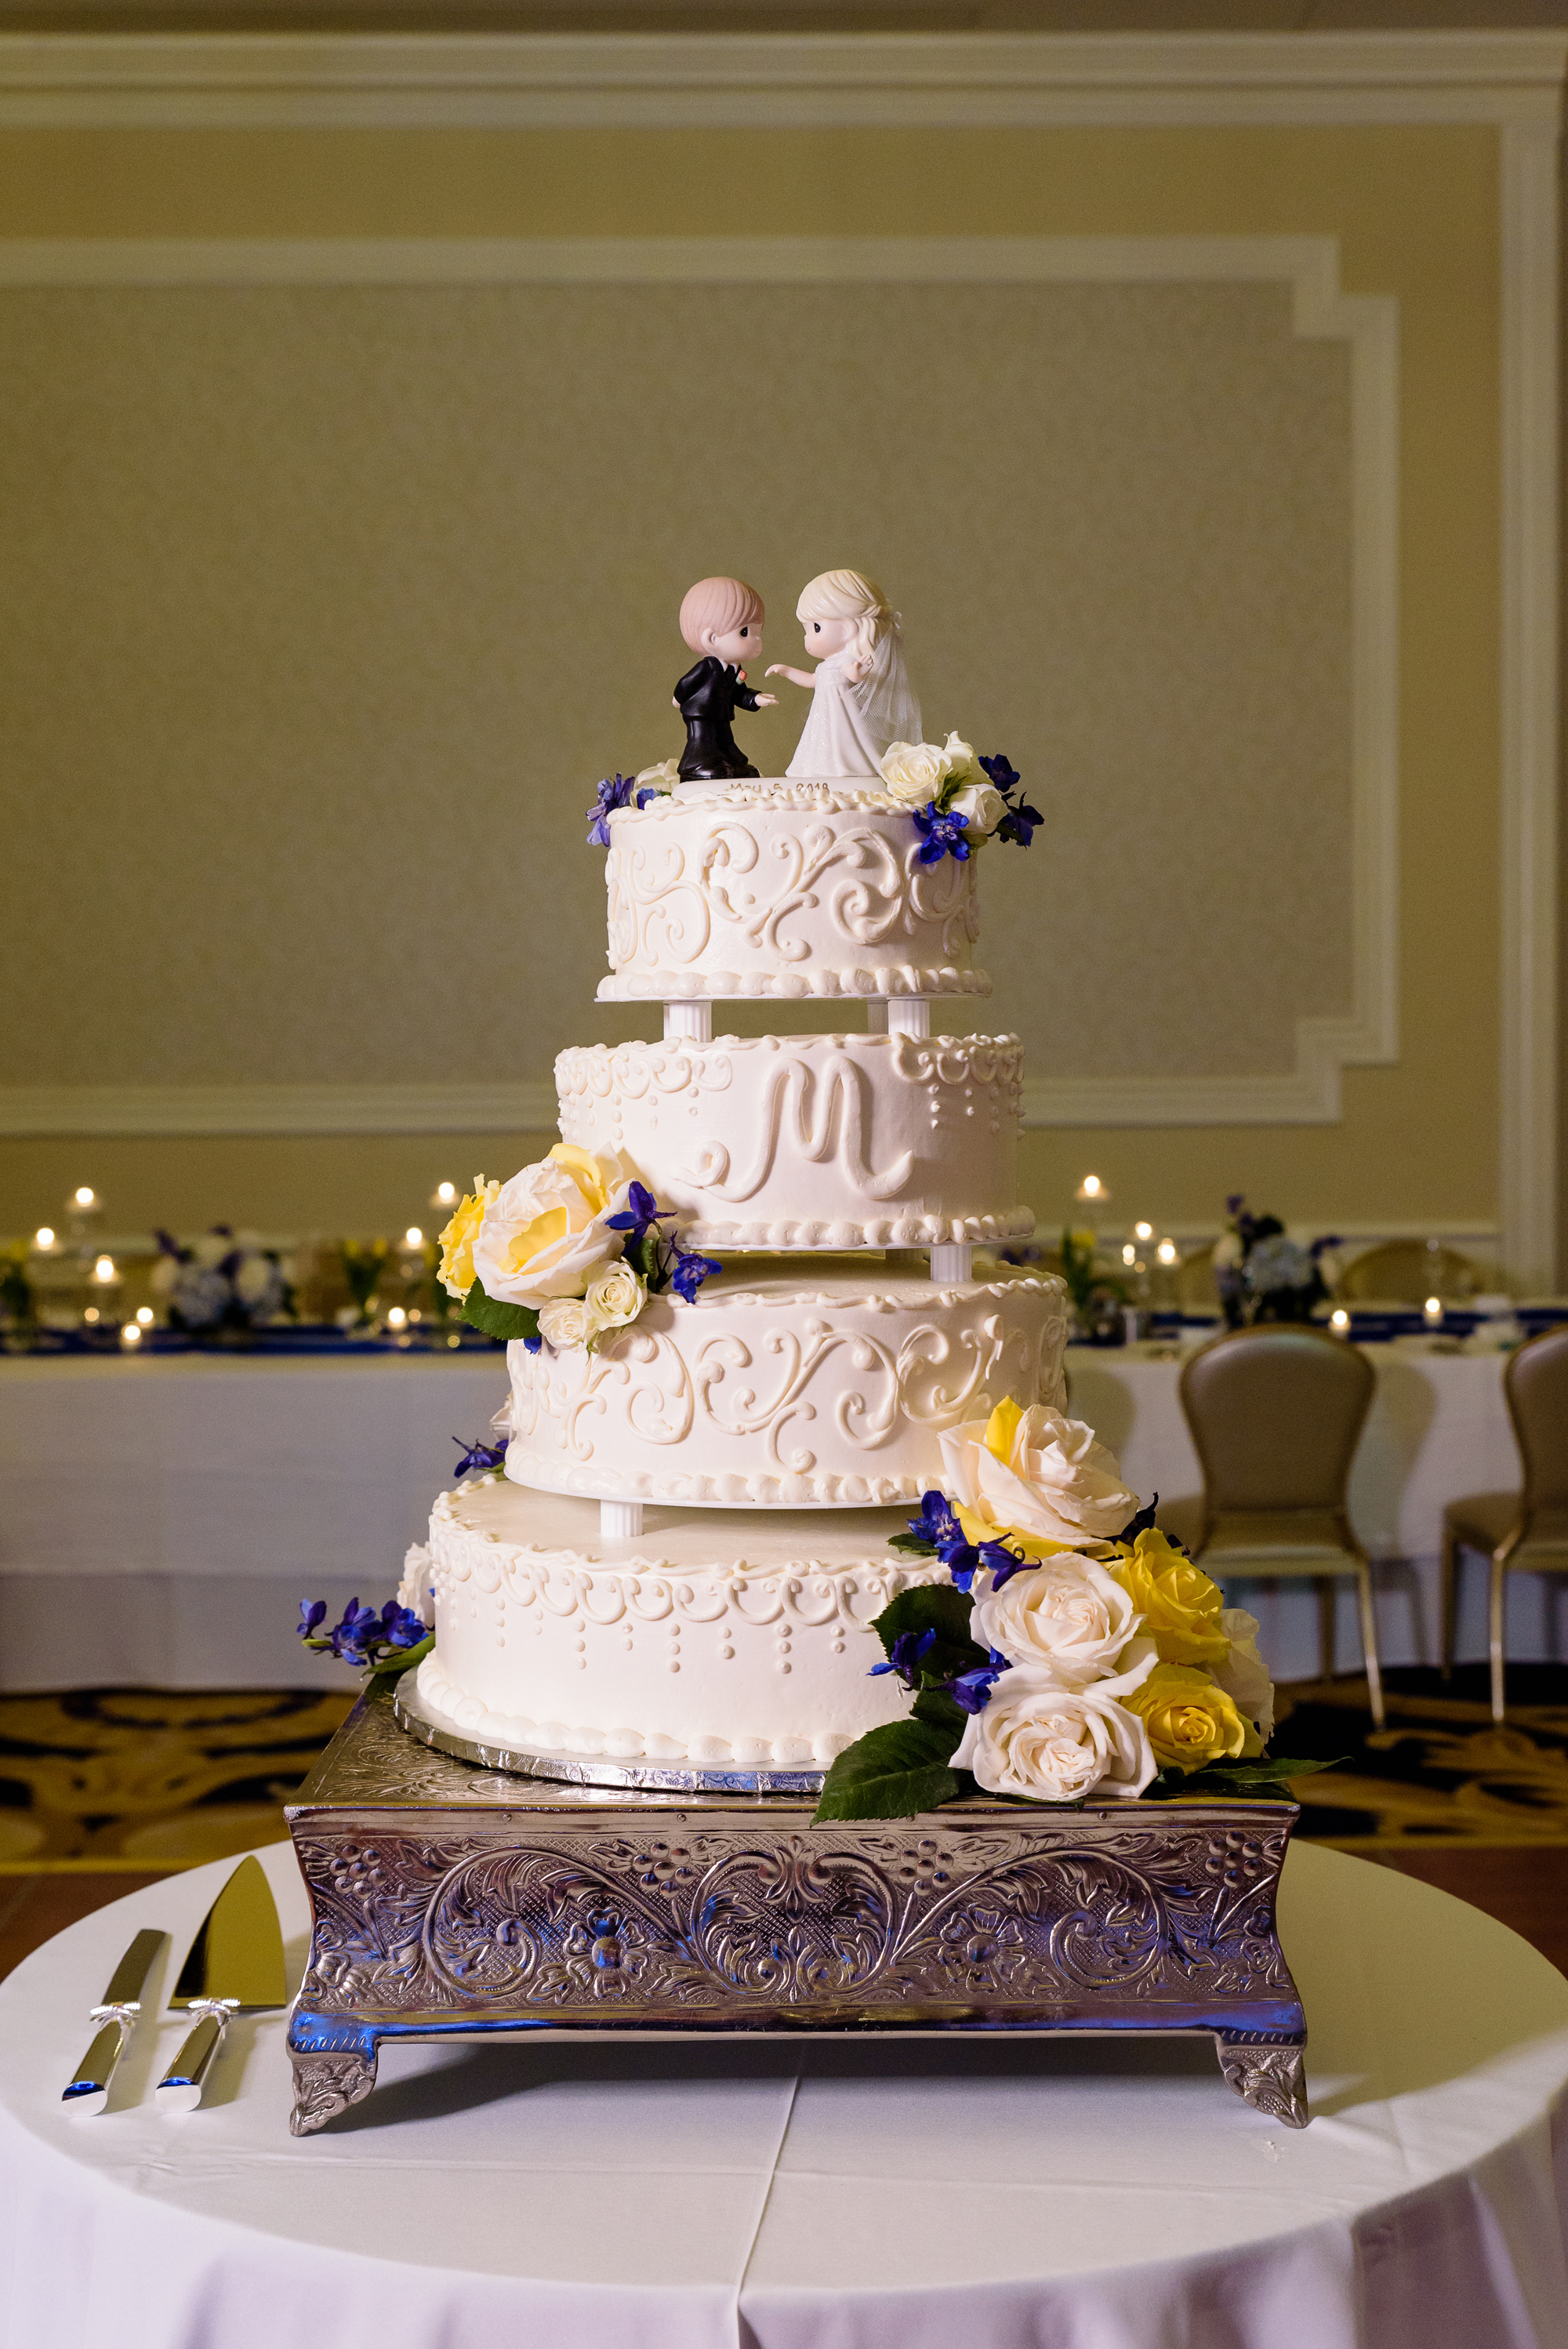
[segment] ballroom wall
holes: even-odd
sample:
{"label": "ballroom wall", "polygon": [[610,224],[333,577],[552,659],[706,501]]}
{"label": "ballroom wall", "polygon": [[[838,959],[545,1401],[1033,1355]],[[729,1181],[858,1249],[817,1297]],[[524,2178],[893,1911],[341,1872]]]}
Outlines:
{"label": "ballroom wall", "polygon": [[[984,855],[990,1024],[1019,1030],[1030,1050],[1026,1183],[1047,1221],[1092,1164],[1129,1210],[1200,1226],[1237,1187],[1305,1225],[1495,1237],[1500,1218],[1501,858],[1503,854],[1500,129],[1491,121],[935,128],[150,127],[0,119],[0,770],[9,777],[8,1017],[0,1031],[0,1226],[53,1216],[67,1183],[94,1181],[117,1230],[222,1216],[277,1231],[403,1222],[439,1175],[500,1170],[532,1150],[557,1048],[646,1025],[590,999],[603,964],[602,866],[579,814],[598,774],[673,751],[674,606],[691,576],[734,568],[769,595],[768,656],[794,656],[793,596],[813,569],[845,561],[879,574],[899,603],[927,723],[1009,752],[1047,820],[1031,852]],[[744,738],[765,772],[789,758],[803,701],[789,689]],[[716,285],[701,246],[739,239]]]}

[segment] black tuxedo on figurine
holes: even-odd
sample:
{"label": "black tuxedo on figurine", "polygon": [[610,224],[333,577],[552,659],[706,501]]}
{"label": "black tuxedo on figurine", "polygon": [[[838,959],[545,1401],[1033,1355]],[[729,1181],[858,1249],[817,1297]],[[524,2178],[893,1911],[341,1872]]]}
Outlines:
{"label": "black tuxedo on figurine", "polygon": [[687,742],[677,769],[682,781],[755,778],[759,771],[746,761],[733,739],[732,721],[737,706],[754,711],[762,705],[737,668],[709,654],[695,665],[676,684],[674,698],[687,728]]}

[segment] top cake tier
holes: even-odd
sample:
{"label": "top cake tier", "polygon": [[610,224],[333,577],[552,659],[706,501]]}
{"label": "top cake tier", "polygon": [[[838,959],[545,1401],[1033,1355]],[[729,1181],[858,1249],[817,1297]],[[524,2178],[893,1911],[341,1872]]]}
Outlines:
{"label": "top cake tier", "polygon": [[599,985],[598,999],[925,997],[990,994],[991,980],[970,962],[978,923],[974,860],[920,863],[921,838],[909,810],[881,793],[858,793],[841,786],[762,781],[713,787],[711,793],[665,798],[611,816],[607,873],[610,977]]}

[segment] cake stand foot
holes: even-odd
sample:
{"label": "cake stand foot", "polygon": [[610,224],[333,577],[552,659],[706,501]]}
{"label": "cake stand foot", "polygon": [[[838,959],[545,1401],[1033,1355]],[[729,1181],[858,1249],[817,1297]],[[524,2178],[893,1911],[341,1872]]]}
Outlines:
{"label": "cake stand foot", "polygon": [[972,1276],[973,1243],[950,1243],[933,1246],[930,1251],[930,1269],[933,1281],[945,1284],[966,1283]]}
{"label": "cake stand foot", "polygon": [[644,1530],[644,1505],[640,1502],[600,1500],[600,1537],[605,1540],[640,1537]]}
{"label": "cake stand foot", "polygon": [[679,999],[664,1003],[664,1037],[665,1040],[686,1040],[706,1042],[712,1040],[712,1004],[710,999]]}
{"label": "cake stand foot", "polygon": [[930,1003],[927,999],[913,998],[892,998],[887,1004],[887,1032],[923,1038],[930,1035]]}
{"label": "cake stand foot", "polygon": [[1304,2069],[1304,2043],[1268,2042],[1216,2033],[1216,2047],[1225,2082],[1255,2110],[1291,2127],[1305,2127],[1309,2119]]}
{"label": "cake stand foot", "polygon": [[294,2088],[294,2102],[290,2119],[291,2134],[299,2137],[315,2132],[351,2106],[366,2099],[375,2088],[377,2069],[374,2044],[367,2052],[291,2053]]}

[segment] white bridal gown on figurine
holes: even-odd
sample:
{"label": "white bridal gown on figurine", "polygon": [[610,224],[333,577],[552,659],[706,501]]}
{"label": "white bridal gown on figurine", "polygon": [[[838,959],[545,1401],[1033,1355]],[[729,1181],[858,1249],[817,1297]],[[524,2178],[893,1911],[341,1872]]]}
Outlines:
{"label": "white bridal gown on figurine", "polygon": [[854,680],[847,673],[851,656],[847,649],[823,659],[816,672],[811,709],[795,753],[785,772],[790,778],[877,778],[883,755],[893,741],[921,740],[921,712],[908,683],[897,638],[890,634],[879,643],[868,675]]}

